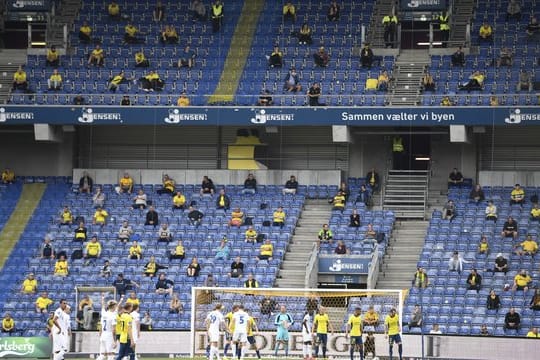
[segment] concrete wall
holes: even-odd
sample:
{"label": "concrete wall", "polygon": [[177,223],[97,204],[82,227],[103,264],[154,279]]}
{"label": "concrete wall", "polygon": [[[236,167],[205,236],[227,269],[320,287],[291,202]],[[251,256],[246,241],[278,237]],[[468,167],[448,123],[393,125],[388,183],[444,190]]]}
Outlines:
{"label": "concrete wall", "polygon": [[458,168],[466,178],[472,178],[476,183],[477,164],[477,153],[474,139],[471,140],[471,143],[449,143],[449,135],[433,135],[431,141],[432,174],[431,185],[431,189],[446,189],[448,176],[451,171],[454,167]]}
{"label": "concrete wall", "polygon": [[539,186],[540,182],[540,172],[512,171],[479,171],[479,183],[484,186],[513,186],[518,183],[523,186]]}
{"label": "concrete wall", "polygon": [[[369,170],[374,167],[378,173],[382,176],[387,173],[387,168],[391,163],[391,158],[390,137],[387,135],[382,135],[362,134],[362,129],[356,130],[352,131],[351,137],[353,142],[350,146],[349,157],[349,177],[364,177]],[[364,129],[367,131],[370,129]]]}

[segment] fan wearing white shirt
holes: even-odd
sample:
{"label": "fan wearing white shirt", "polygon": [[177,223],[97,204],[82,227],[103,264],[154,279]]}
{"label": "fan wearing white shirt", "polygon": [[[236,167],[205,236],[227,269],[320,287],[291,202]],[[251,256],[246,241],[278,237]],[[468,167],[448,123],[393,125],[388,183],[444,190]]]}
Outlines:
{"label": "fan wearing white shirt", "polygon": [[220,332],[222,328],[226,328],[225,323],[224,317],[222,313],[223,306],[220,304],[216,304],[213,311],[209,312],[205,320],[206,327],[208,338],[210,345],[209,360],[213,360],[214,356],[215,356],[217,360],[220,360],[218,345],[219,342]]}
{"label": "fan wearing white shirt", "polygon": [[102,307],[100,323],[100,344],[99,355],[95,360],[114,360],[115,356],[116,340],[116,332],[117,304],[114,300],[109,301],[105,307],[104,294],[101,295],[101,309]]}
{"label": "fan wearing white shirt", "polygon": [[244,310],[244,306],[239,304],[239,309],[233,316],[232,323],[230,327],[235,329],[234,330],[232,338],[233,344],[233,354],[237,354],[236,346],[240,346],[240,359],[243,360],[245,356],[245,352],[247,347],[247,331],[249,316]]}

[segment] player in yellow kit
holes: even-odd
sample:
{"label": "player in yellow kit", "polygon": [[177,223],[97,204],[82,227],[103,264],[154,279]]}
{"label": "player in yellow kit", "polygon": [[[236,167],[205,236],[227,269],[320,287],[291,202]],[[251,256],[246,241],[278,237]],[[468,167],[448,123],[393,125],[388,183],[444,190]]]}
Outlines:
{"label": "player in yellow kit", "polygon": [[135,360],[135,354],[133,350],[135,345],[132,335],[132,317],[129,313],[131,312],[132,308],[132,304],[126,304],[123,308],[123,313],[119,316],[119,320],[117,323],[120,330],[119,335],[119,341],[120,345],[118,354],[116,360],[121,360],[125,357],[129,356],[130,360]]}
{"label": "player in yellow kit", "polygon": [[363,349],[362,334],[362,325],[361,308],[357,307],[354,312],[349,318],[347,324],[347,331],[346,336],[350,337],[350,356],[351,360],[354,360],[354,353],[356,349],[360,354],[360,360],[364,359]]}
{"label": "player in yellow kit", "polygon": [[254,335],[258,332],[258,328],[255,319],[249,314],[247,329],[247,338],[248,342],[250,345],[250,347],[254,348],[257,355],[258,359],[261,359],[259,348],[258,349]]}
{"label": "player in yellow kit", "polygon": [[395,308],[392,308],[389,315],[386,316],[385,321],[385,336],[389,341],[389,356],[390,360],[392,359],[393,347],[394,343],[398,344],[399,359],[402,360],[402,342],[400,334],[400,321]]}
{"label": "player in yellow kit", "polygon": [[315,314],[312,332],[316,334],[315,357],[318,357],[319,345],[322,347],[323,358],[326,358],[326,354],[328,337],[328,328],[333,334],[334,330],[330,322],[329,317],[324,306],[319,306],[319,312],[316,316]]}
{"label": "player in yellow kit", "polygon": [[[228,312],[225,316],[225,322],[229,331],[230,332],[226,332],[225,337],[226,343],[224,349],[224,359],[228,358],[227,357],[228,351],[232,344],[232,334],[234,331],[234,324],[232,323],[232,319],[234,314],[238,309],[238,305],[233,305],[233,306],[230,312]],[[237,354],[233,354],[233,358],[235,355]]]}

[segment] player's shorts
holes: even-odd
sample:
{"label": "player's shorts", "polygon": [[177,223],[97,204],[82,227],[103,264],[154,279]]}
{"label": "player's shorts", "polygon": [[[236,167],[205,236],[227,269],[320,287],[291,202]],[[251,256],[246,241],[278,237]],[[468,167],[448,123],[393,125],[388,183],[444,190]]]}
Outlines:
{"label": "player's shorts", "polygon": [[56,329],[53,329],[53,352],[58,352],[62,350],[67,352],[67,347],[66,336],[63,334],[58,334]]}
{"label": "player's shorts", "polygon": [[126,343],[120,343],[119,350],[117,358],[120,359],[121,359],[128,356],[132,353],[132,349],[129,342]]}
{"label": "player's shorts", "polygon": [[232,341],[232,334],[228,332],[226,332],[225,335],[225,340],[228,341]]}
{"label": "player's shorts", "polygon": [[120,337],[120,334],[116,334],[115,336],[117,341],[119,341]]}
{"label": "player's shorts", "polygon": [[302,339],[303,343],[307,345],[311,345],[313,338],[311,333],[302,332]]}
{"label": "player's shorts", "polygon": [[244,332],[234,332],[233,334],[232,341],[236,342],[245,343],[247,342],[247,334]]}
{"label": "player's shorts", "polygon": [[394,335],[389,335],[388,340],[389,340],[389,344],[392,345],[395,343],[399,343],[398,344],[402,342],[400,334],[399,333]]}
{"label": "player's shorts", "polygon": [[256,341],[254,336],[253,335],[251,336],[247,336],[247,340],[249,344],[254,345],[256,344]]}
{"label": "player's shorts", "polygon": [[328,340],[328,335],[325,333],[317,333],[318,342],[322,344],[326,345]]}
{"label": "player's shorts", "polygon": [[220,335],[219,331],[209,331],[208,334],[208,341],[211,342],[219,342]]}
{"label": "player's shorts", "polygon": [[363,336],[351,336],[350,339],[350,345],[362,345],[363,342],[362,337]]}
{"label": "player's shorts", "polygon": [[113,344],[114,346],[114,340],[112,334],[105,335],[104,337],[103,333],[100,339],[100,352],[101,354],[110,353],[114,353],[115,351]]}
{"label": "player's shorts", "polygon": [[522,286],[517,285],[516,288],[517,291],[523,291],[527,286],[528,285]]}
{"label": "player's shorts", "polygon": [[276,341],[289,341],[289,331],[283,328],[278,328],[276,336]]}

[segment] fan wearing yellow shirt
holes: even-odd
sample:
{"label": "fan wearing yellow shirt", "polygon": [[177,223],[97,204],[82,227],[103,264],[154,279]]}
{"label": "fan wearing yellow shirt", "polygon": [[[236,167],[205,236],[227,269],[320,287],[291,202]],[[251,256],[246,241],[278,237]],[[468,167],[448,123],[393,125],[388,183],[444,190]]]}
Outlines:
{"label": "fan wearing yellow shirt", "polygon": [[283,207],[279,206],[277,210],[273,212],[273,221],[272,225],[275,226],[279,226],[282,228],[284,225],[285,220],[286,216],[285,212],[283,211]]}
{"label": "fan wearing yellow shirt", "polygon": [[125,76],[125,72],[124,71],[120,71],[118,74],[113,76],[112,79],[110,79],[108,87],[109,90],[114,92],[115,91],[118,89],[119,85],[128,81]]}
{"label": "fan wearing yellow shirt", "polygon": [[492,34],[493,32],[492,28],[487,22],[483,22],[482,26],[479,29],[479,40],[482,41],[487,41],[491,42],[492,38]]}
{"label": "fan wearing yellow shirt", "polygon": [[[224,316],[225,322],[229,331],[225,333],[225,341],[226,341],[224,349],[224,358],[226,358],[228,353],[228,351],[232,344],[232,335],[234,331],[234,325],[232,321],[235,312],[239,309],[239,305],[233,305],[233,306],[230,312],[229,312]],[[236,354],[233,354],[233,358],[234,356]]]}
{"label": "fan wearing yellow shirt", "polygon": [[540,338],[540,334],[539,333],[538,328],[534,327],[536,328],[531,328],[531,330],[527,333],[526,337],[529,338]]}
{"label": "fan wearing yellow shirt", "polygon": [[256,343],[255,337],[254,335],[258,332],[258,328],[255,319],[249,314],[247,329],[247,340],[250,345],[251,348],[256,350],[255,351],[258,359],[261,359],[259,349]]}
{"label": "fan wearing yellow shirt", "polygon": [[182,92],[180,96],[177,101],[177,105],[180,107],[186,107],[190,105],[190,101],[185,92]]}
{"label": "fan wearing yellow shirt", "polygon": [[178,209],[183,210],[185,206],[186,200],[185,196],[183,195],[181,191],[177,191],[175,196],[174,196],[172,200],[173,204],[173,210],[177,210]]}
{"label": "fan wearing yellow shirt", "polygon": [[13,77],[13,90],[27,90],[28,86],[27,80],[27,76],[26,72],[22,69],[22,66],[19,66],[18,70],[15,73]]}
{"label": "fan wearing yellow shirt", "polygon": [[104,64],[104,51],[100,46],[99,44],[95,46],[95,47],[90,54],[88,60],[88,65],[101,66],[105,65]]}
{"label": "fan wearing yellow shirt", "polygon": [[272,260],[273,252],[273,244],[272,244],[270,239],[267,238],[264,243],[260,246],[260,253],[256,258],[258,261],[263,260]]}
{"label": "fan wearing yellow shirt", "polygon": [[93,224],[96,225],[105,225],[108,216],[108,212],[101,207],[97,207],[93,217]]}
{"label": "fan wearing yellow shirt", "polygon": [[42,292],[42,294],[36,299],[35,304],[35,308],[37,313],[47,313],[48,309],[49,306],[53,303],[52,299],[49,298],[47,292]]}
{"label": "fan wearing yellow shirt", "polygon": [[14,182],[15,178],[15,173],[10,168],[6,168],[2,173],[1,178],[2,183],[5,184],[11,184]]}
{"label": "fan wearing yellow shirt", "polygon": [[65,256],[61,255],[59,259],[56,261],[54,269],[54,275],[63,277],[68,276],[69,270],[69,266]]}
{"label": "fan wearing yellow shirt", "polygon": [[47,81],[48,85],[48,90],[60,90],[62,86],[62,77],[60,73],[59,73],[57,69],[54,69],[53,72],[50,77]]}
{"label": "fan wearing yellow shirt", "polygon": [[321,306],[319,308],[319,312],[316,316],[315,314],[312,332],[316,334],[318,344],[315,344],[315,357],[318,357],[319,345],[322,347],[322,352],[323,358],[326,358],[326,354],[328,337],[328,329],[330,329],[331,333],[335,332],[331,323],[325,307]]}
{"label": "fan wearing yellow shirt", "polygon": [[399,316],[397,313],[395,308],[392,308],[389,315],[386,316],[385,321],[385,338],[388,338],[389,342],[389,358],[392,359],[393,353],[393,345],[396,344],[398,345],[398,349],[399,359],[402,360],[402,342],[400,334],[400,323]]}
{"label": "fan wearing yellow shirt", "polygon": [[173,25],[166,25],[164,29],[161,33],[161,36],[160,41],[163,43],[174,44],[178,43],[179,39],[177,32]]}
{"label": "fan wearing yellow shirt", "polygon": [[177,245],[174,250],[171,251],[169,255],[169,260],[176,259],[184,260],[185,256],[185,248],[184,248],[182,240],[178,240]]}
{"label": "fan wearing yellow shirt", "polygon": [[516,249],[520,247],[521,247],[521,250],[516,250],[516,254],[520,256],[527,255],[534,257],[538,250],[538,245],[534,240],[531,235],[527,235],[527,237],[524,241],[519,244],[515,245]]}
{"label": "fan wearing yellow shirt", "polygon": [[59,56],[60,56],[57,50],[56,51],[56,46],[52,45],[50,49],[47,50],[46,61],[46,65],[49,66],[58,67],[59,65]]}
{"label": "fan wearing yellow shirt", "polygon": [[478,253],[487,255],[489,251],[489,245],[486,236],[482,236],[480,243],[478,247]]}
{"label": "fan wearing yellow shirt", "polygon": [[258,235],[257,231],[253,229],[253,226],[249,226],[245,233],[245,242],[250,243],[255,243],[257,239],[257,235]]}
{"label": "fan wearing yellow shirt", "polygon": [[119,181],[120,194],[121,193],[126,193],[131,194],[133,189],[133,180],[130,176],[129,173],[125,172],[123,176]]}
{"label": "fan wearing yellow shirt", "polygon": [[531,218],[531,220],[538,221],[540,220],[540,209],[538,204],[534,204],[533,207],[530,212]]}
{"label": "fan wearing yellow shirt", "polygon": [[108,6],[108,13],[110,18],[114,20],[120,20],[121,16],[120,15],[120,6],[115,2],[117,1],[111,1],[111,2]]}
{"label": "fan wearing yellow shirt", "polygon": [[8,333],[11,337],[11,334],[15,332],[15,324],[14,320],[9,312],[7,312],[2,320],[2,332],[4,333]]}
{"label": "fan wearing yellow shirt", "polygon": [[133,349],[135,345],[133,338],[132,329],[132,317],[129,313],[131,312],[132,308],[131,304],[126,303],[123,308],[123,312],[117,320],[118,327],[117,330],[119,329],[119,341],[120,345],[118,354],[116,359],[121,360],[125,357],[130,357],[130,360],[134,360],[135,356]]}
{"label": "fan wearing yellow shirt", "polygon": [[96,236],[92,236],[91,240],[87,243],[86,248],[86,253],[85,258],[86,260],[85,265],[89,264],[90,259],[95,259],[99,258],[102,250],[101,244],[99,243],[97,238]]}
{"label": "fan wearing yellow shirt", "polygon": [[168,176],[168,174],[164,174],[162,177],[162,188],[158,190],[157,191],[158,194],[169,194],[173,195],[175,192],[175,180]]}
{"label": "fan wearing yellow shirt", "polygon": [[33,294],[38,291],[37,290],[37,286],[38,284],[36,279],[35,278],[33,273],[29,273],[27,278],[24,280],[21,288],[21,292],[25,294]]}
{"label": "fan wearing yellow shirt", "polygon": [[84,43],[90,43],[92,40],[91,36],[92,32],[92,28],[90,27],[86,21],[85,21],[81,27],[79,28],[79,32],[78,36],[80,41]]}
{"label": "fan wearing yellow shirt", "polygon": [[531,277],[528,275],[525,269],[522,269],[514,278],[513,291],[520,291],[527,292],[529,287],[529,285],[532,281]]}
{"label": "fan wearing yellow shirt", "polygon": [[127,44],[135,44],[139,42],[138,37],[137,39],[136,34],[139,32],[136,26],[134,26],[131,22],[127,22],[129,23],[125,26],[124,41]]}
{"label": "fan wearing yellow shirt", "polygon": [[129,259],[139,260],[142,256],[142,248],[138,243],[135,239],[129,249]]}
{"label": "fan wearing yellow shirt", "polygon": [[357,307],[354,312],[349,318],[347,322],[346,331],[346,336],[350,338],[350,359],[354,360],[354,354],[355,350],[359,352],[360,356],[360,360],[364,359],[363,349],[362,334],[362,325],[361,308]]}
{"label": "fan wearing yellow shirt", "polygon": [[142,49],[136,53],[135,54],[135,67],[149,67],[149,60],[146,58],[144,53]]}
{"label": "fan wearing yellow shirt", "polygon": [[511,196],[510,205],[516,204],[523,205],[525,198],[525,193],[523,189],[524,188],[521,188],[520,184],[516,184],[511,192]]}
{"label": "fan wearing yellow shirt", "polygon": [[73,221],[73,216],[68,206],[64,206],[63,210],[60,216],[60,225],[71,225]]}
{"label": "fan wearing yellow shirt", "polygon": [[141,79],[141,83],[143,91],[147,92],[150,91],[159,91],[163,89],[164,83],[162,79],[161,81],[159,74],[158,75],[155,71],[151,71]]}
{"label": "fan wearing yellow shirt", "polygon": [[140,301],[137,297],[136,293],[133,291],[131,291],[127,299],[126,300],[126,304],[135,305],[141,306],[140,305]]}

